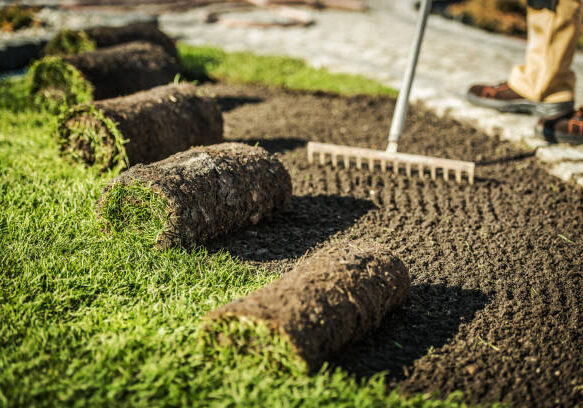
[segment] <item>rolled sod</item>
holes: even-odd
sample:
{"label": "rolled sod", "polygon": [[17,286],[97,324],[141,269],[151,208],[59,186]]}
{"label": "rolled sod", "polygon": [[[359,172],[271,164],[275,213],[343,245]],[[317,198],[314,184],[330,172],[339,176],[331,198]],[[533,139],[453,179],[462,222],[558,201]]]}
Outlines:
{"label": "rolled sod", "polygon": [[[360,338],[370,330],[378,326],[386,314],[403,304],[409,294],[410,282],[408,272],[401,261],[387,252],[376,242],[341,241],[321,249],[302,261],[282,278],[242,299],[236,300],[206,315],[206,326],[203,332],[205,342],[212,347],[236,347],[245,353],[260,354],[265,352],[279,355],[288,360],[294,359],[286,355],[289,351],[305,364],[309,370],[317,370],[331,354],[340,350],[342,346]],[[280,346],[273,347],[272,341],[279,345],[288,343],[287,352]],[[271,336],[265,336],[265,328],[271,329]]]}
{"label": "rolled sod", "polygon": [[146,165],[139,164],[122,173],[105,187],[97,205],[97,212],[106,230],[113,232],[133,231],[152,238],[156,246],[161,249],[178,246],[188,249],[247,225],[254,224],[285,206],[291,198],[291,179],[283,164],[274,156],[262,148],[238,143],[223,143],[218,145],[196,147],[173,155],[163,160]]}
{"label": "rolled sod", "polygon": [[44,51],[45,55],[53,55],[76,54],[98,48],[108,47],[131,42],[147,42],[161,46],[171,57],[178,58],[176,47],[173,40],[164,33],[160,31],[156,22],[140,22],[119,27],[101,26],[90,28],[83,30],[62,30],[53,37],[45,47]]}
{"label": "rolled sod", "polygon": [[56,139],[62,154],[91,166],[95,165],[102,169],[119,168],[140,163],[149,163],[160,160],[194,146],[215,144],[223,142],[223,118],[219,107],[213,99],[200,96],[197,86],[187,83],[161,86],[126,96],[94,102],[90,104],[73,107],[59,117]]}
{"label": "rolled sod", "polygon": [[94,87],[94,96],[96,100],[126,95],[143,90],[170,83],[180,73],[180,69],[175,58],[167,54],[162,47],[147,42],[134,42],[103,48],[75,55],[65,55],[61,57],[63,61],[73,66],[80,71],[83,75]]}

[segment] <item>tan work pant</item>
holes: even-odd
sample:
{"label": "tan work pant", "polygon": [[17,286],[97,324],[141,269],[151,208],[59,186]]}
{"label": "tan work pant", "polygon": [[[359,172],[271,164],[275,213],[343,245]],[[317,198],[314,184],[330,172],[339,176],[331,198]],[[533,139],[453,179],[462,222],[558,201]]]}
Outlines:
{"label": "tan work pant", "polygon": [[575,74],[571,67],[580,32],[581,16],[583,8],[583,0],[559,0],[555,12],[545,9],[537,10],[529,7],[527,11],[527,31],[528,40],[525,65],[514,66],[507,84],[516,92],[525,98],[532,101],[553,103],[574,101]]}

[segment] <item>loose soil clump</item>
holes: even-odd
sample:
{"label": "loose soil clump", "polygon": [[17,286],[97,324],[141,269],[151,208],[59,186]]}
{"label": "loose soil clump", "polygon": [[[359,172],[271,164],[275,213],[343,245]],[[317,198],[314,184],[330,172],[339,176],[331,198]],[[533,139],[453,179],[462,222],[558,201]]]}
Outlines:
{"label": "loose soil clump", "polygon": [[[208,327],[214,331],[220,321],[262,322],[274,332],[288,341],[297,355],[304,361],[310,370],[317,370],[331,353],[339,351],[342,346],[363,336],[372,328],[376,328],[386,314],[403,304],[408,294],[410,285],[408,272],[401,262],[373,241],[354,242],[341,241],[321,249],[303,260],[291,271],[275,282],[241,299],[235,301],[209,314],[206,319],[215,323]],[[234,342],[228,334],[217,330],[214,334],[218,343]],[[260,349],[253,352],[261,353]]]}
{"label": "loose soil clump", "polygon": [[94,98],[97,100],[117,97],[130,94],[172,82],[180,72],[176,59],[167,54],[161,46],[143,42],[134,42],[100,49],[75,55],[65,55],[61,57],[63,61],[75,67],[95,87]]}
{"label": "loose soil clump", "polygon": [[145,42],[161,46],[167,54],[176,59],[179,59],[174,41],[159,29],[156,22],[140,22],[119,27],[101,26],[90,28],[83,30],[63,30],[56,34],[46,46],[44,51],[46,55],[76,54],[98,48],[104,48],[132,42]]}
{"label": "loose soil clump", "polygon": [[213,99],[200,96],[201,92],[195,85],[183,83],[161,86],[126,96],[94,102],[88,105],[74,107],[60,117],[57,135],[57,141],[63,155],[90,165],[96,165],[103,169],[107,169],[157,161],[194,146],[215,144],[223,142],[223,122],[221,110]]}
{"label": "loose soil clump", "polygon": [[463,391],[468,402],[485,404],[497,401],[524,406],[578,406],[583,398],[583,365],[579,364],[583,342],[583,190],[550,176],[529,150],[522,150],[449,119],[440,119],[419,107],[411,107],[400,144],[400,151],[477,162],[475,185],[388,174],[307,164],[305,144],[309,140],[376,148],[386,148],[387,121],[395,104],[390,98],[361,96],[347,98],[330,95],[279,91],[260,87],[207,84],[204,88],[214,93],[224,112],[226,139],[260,145],[280,156],[292,178],[294,196],[290,208],[268,221],[209,243],[210,250],[222,250],[277,271],[286,270],[303,252],[337,239],[374,239],[405,263],[411,277],[411,293],[406,303],[363,339],[344,347],[327,361],[361,377],[385,371],[389,387],[397,386],[406,393]]}
{"label": "loose soil clump", "polygon": [[[289,174],[279,160],[263,148],[237,143],[224,143],[211,146],[193,148],[148,165],[138,164],[111,181],[104,189],[97,206],[97,210],[107,228],[115,230],[116,224],[122,229],[134,227],[119,221],[125,215],[119,211],[119,206],[123,205],[136,211],[145,206],[144,202],[134,195],[128,193],[129,189],[137,183],[162,197],[168,203],[165,211],[167,220],[155,243],[158,248],[163,249],[175,246],[181,246],[188,249],[247,225],[253,225],[289,204],[291,193],[291,183]],[[124,200],[118,200],[120,195],[126,196]]]}

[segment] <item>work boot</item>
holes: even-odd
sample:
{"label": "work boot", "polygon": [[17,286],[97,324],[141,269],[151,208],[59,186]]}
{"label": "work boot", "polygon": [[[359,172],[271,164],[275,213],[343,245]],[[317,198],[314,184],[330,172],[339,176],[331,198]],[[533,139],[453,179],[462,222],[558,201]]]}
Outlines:
{"label": "work boot", "polygon": [[574,101],[555,103],[534,102],[524,98],[509,87],[506,81],[502,83],[494,86],[484,85],[475,85],[470,88],[467,94],[467,99],[472,103],[479,106],[496,109],[502,112],[522,113],[531,114],[536,116],[547,117],[573,112]]}
{"label": "work boot", "polygon": [[578,111],[552,117],[548,118],[540,118],[535,128],[535,135],[552,143],[567,143],[575,145],[583,144],[583,106]]}

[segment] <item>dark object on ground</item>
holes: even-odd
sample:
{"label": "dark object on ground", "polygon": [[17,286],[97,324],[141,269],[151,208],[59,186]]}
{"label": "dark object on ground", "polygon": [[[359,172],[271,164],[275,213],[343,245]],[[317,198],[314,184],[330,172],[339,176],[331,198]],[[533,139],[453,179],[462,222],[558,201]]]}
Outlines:
{"label": "dark object on ground", "polygon": [[[178,55],[174,41],[161,31],[159,30],[157,22],[138,22],[119,27],[101,26],[90,28],[83,30],[63,30],[56,34],[54,38],[48,43],[45,52],[46,55],[63,54],[76,54],[85,50],[86,45],[88,41],[95,45],[98,49],[133,42],[147,42],[161,46],[167,54],[177,59]],[[77,46],[70,47],[72,44]]]}
{"label": "dark object on ground", "polygon": [[26,41],[22,40],[14,41],[8,41],[0,45],[0,71],[7,71],[18,70],[24,68],[32,61],[40,56],[47,41],[43,39],[27,39]]}
{"label": "dark object on ground", "polygon": [[299,357],[305,361],[310,370],[317,370],[328,357],[349,342],[359,339],[371,329],[376,328],[387,313],[402,305],[407,297],[410,285],[408,272],[402,262],[388,252],[376,242],[367,240],[359,242],[342,240],[321,249],[302,261],[291,271],[275,282],[241,299],[235,301],[209,314],[206,319],[213,321],[247,320],[265,323],[277,334],[288,340]]}
{"label": "dark object on ground", "polygon": [[149,163],[160,160],[194,146],[215,144],[223,142],[223,121],[221,111],[214,100],[200,96],[200,91],[195,85],[184,83],[161,86],[122,97],[95,102],[88,106],[78,106],[71,109],[60,118],[57,140],[63,153],[80,161],[106,169],[125,165],[126,159],[130,166],[139,163]]}
{"label": "dark object on ground", "polygon": [[126,25],[121,27],[110,27],[104,26],[91,28],[84,30],[90,40],[95,42],[98,48],[107,47],[135,41],[147,42],[161,46],[165,50],[167,54],[178,59],[178,55],[174,41],[159,29],[157,22],[141,22]]}
{"label": "dark object on ground", "polygon": [[567,102],[553,103],[538,102],[527,100],[510,88],[506,82],[494,86],[486,85],[475,85],[470,88],[467,94],[467,99],[475,105],[494,109],[504,112],[520,113],[531,114],[536,116],[545,117],[573,112],[574,101]]}
{"label": "dark object on ground", "polygon": [[62,56],[63,60],[77,68],[94,87],[94,96],[95,100],[118,97],[172,82],[179,73],[180,69],[175,58],[170,57],[161,46],[143,42],[133,42],[75,55],[68,55]]}
{"label": "dark object on ground", "polygon": [[538,122],[535,128],[535,133],[537,137],[541,138],[550,143],[567,143],[575,145],[583,144],[583,107],[579,107],[578,111],[546,118],[541,118]]}
{"label": "dark object on ground", "polygon": [[[401,259],[410,272],[412,286],[408,302],[363,339],[342,349],[329,362],[361,377],[385,371],[388,389],[398,387],[405,393],[439,393],[443,396],[461,389],[469,403],[487,405],[500,401],[512,405],[535,407],[578,406],[583,395],[583,365],[579,364],[583,341],[582,315],[583,311],[583,198],[581,188],[550,175],[529,150],[524,150],[448,118],[439,118],[415,105],[410,108],[401,151],[477,161],[476,183],[471,186],[384,174],[370,174],[368,170],[342,169],[335,171],[326,166],[307,166],[305,146],[291,147],[287,140],[296,138],[331,143],[381,147],[386,145],[386,119],[395,107],[391,98],[359,96],[347,98],[329,95],[292,92],[253,86],[208,84],[202,88],[222,99],[261,100],[224,112],[226,138],[253,141],[261,134],[270,150],[282,152],[280,158],[292,176],[295,205],[270,221],[214,241],[212,246],[275,271],[285,270],[307,247],[306,243],[323,243],[332,237],[376,240]],[[369,202],[376,208],[364,207],[359,202]]]}
{"label": "dark object on ground", "polygon": [[[173,246],[181,246],[188,249],[247,225],[254,224],[287,205],[291,197],[291,183],[289,174],[279,160],[262,148],[238,143],[225,143],[216,145],[193,148],[148,165],[137,164],[113,180],[104,189],[98,204],[98,211],[107,225],[115,225],[123,215],[111,206],[111,199],[118,189],[133,185],[137,182],[162,196],[168,203],[166,210],[167,218],[163,230],[157,237],[156,246],[161,249]],[[124,205],[140,207],[144,205],[128,195]]]}

